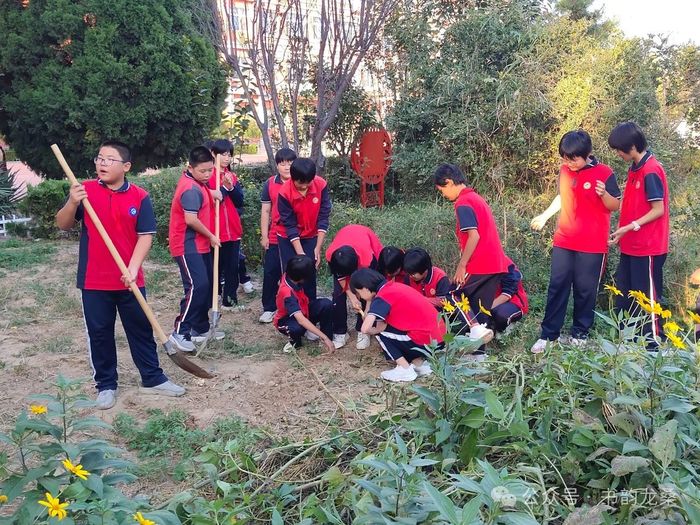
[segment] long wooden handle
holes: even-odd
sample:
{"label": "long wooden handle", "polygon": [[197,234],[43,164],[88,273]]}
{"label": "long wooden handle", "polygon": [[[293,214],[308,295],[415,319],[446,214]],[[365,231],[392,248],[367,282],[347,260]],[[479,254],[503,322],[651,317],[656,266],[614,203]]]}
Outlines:
{"label": "long wooden handle", "polygon": [[[219,258],[220,254],[218,245],[214,247],[213,270],[213,282],[212,305],[212,312],[218,312],[218,298],[219,276]],[[219,215],[220,205],[220,200],[215,200],[215,235],[218,239],[220,235],[220,219]],[[219,167],[220,155],[216,153],[215,160],[215,171],[216,189],[220,191],[221,184]]]}
{"label": "long wooden handle", "polygon": [[[86,196],[82,201],[83,206],[90,217],[113,258],[122,273],[127,279],[131,279],[128,269],[91,204]],[[168,338],[160,326],[152,310],[135,282],[131,282],[129,287],[134,294],[147,317],[160,343],[163,344],[168,341]],[[72,186],[79,183],[57,145],[53,144],[51,148]]]}

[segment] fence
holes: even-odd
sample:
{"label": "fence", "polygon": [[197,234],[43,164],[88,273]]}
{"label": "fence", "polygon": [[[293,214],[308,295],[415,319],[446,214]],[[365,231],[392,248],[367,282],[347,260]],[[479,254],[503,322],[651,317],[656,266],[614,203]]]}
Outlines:
{"label": "fence", "polygon": [[7,237],[7,224],[14,223],[25,223],[31,221],[31,218],[24,217],[20,217],[13,214],[14,215],[8,216],[4,215],[0,216],[0,237]]}

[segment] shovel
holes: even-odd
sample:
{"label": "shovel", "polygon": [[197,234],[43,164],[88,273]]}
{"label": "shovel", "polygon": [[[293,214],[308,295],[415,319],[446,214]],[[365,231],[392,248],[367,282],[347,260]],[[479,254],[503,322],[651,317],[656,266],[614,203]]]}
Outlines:
{"label": "shovel", "polygon": [[[192,362],[181,352],[174,347],[160,326],[152,310],[135,282],[131,282],[129,286],[141,306],[151,325],[158,340],[163,346],[169,358],[180,368],[200,378],[213,378],[214,376]],[[123,275],[130,278],[129,271],[89,201],[86,197],[82,202],[86,212],[87,212]],[[72,185],[79,184],[57,145],[53,144],[51,148],[58,161]]]}
{"label": "shovel", "polygon": [[[210,328],[206,338],[202,344],[196,350],[194,354],[197,357],[206,347],[211,338],[215,337],[215,333],[220,317],[218,299],[219,277],[219,246],[214,246],[213,269],[213,278],[212,303],[210,323]],[[219,239],[220,231],[220,219],[219,214],[220,204],[219,200],[215,200],[215,236]],[[217,154],[215,160],[215,171],[216,189],[220,191],[221,182],[219,169],[220,155]]]}

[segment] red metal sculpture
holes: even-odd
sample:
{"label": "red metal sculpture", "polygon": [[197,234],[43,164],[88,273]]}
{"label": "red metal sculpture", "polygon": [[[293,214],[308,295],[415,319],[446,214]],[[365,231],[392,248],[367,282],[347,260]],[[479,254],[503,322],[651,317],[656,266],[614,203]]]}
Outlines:
{"label": "red metal sculpture", "polygon": [[371,128],[364,132],[352,151],[350,162],[352,169],[357,173],[361,180],[360,200],[363,207],[377,206],[382,207],[384,203],[385,178],[391,165],[392,146],[389,134],[384,128]]}

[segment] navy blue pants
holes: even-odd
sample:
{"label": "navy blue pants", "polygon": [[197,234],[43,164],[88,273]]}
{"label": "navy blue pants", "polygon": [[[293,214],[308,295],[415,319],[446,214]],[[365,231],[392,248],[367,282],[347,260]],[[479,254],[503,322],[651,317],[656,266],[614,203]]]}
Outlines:
{"label": "navy blue pants", "polygon": [[183,285],[184,295],[180,302],[180,312],[175,321],[174,325],[175,331],[179,334],[189,337],[192,329],[201,335],[209,330],[208,311],[212,303],[212,262],[211,253],[200,254],[196,253],[179,256],[174,258],[179,267]]}
{"label": "navy blue pants", "polygon": [[489,317],[480,312],[479,306],[481,305],[488,310],[490,309],[494,299],[503,274],[500,273],[496,274],[470,274],[467,280],[460,289],[456,290],[452,295],[458,301],[463,293],[469,300],[470,308],[469,318],[472,319],[475,317],[477,322],[482,323],[487,323]]}
{"label": "navy blue pants", "polygon": [[[297,255],[291,242],[286,238],[278,236],[278,245],[281,268],[284,273],[287,262],[293,257]],[[314,266],[313,276],[305,281],[303,286],[305,293],[310,300],[314,300],[317,296],[316,285],[316,271]],[[309,257],[313,260],[314,256],[314,251],[316,247],[317,237],[300,239],[301,245],[305,255]]]}
{"label": "navy blue pants", "polygon": [[[333,323],[332,318],[332,302],[326,298],[312,300],[309,305],[309,319],[312,324],[318,325],[320,329],[328,338],[332,338],[333,333],[332,330]],[[298,348],[302,346],[302,339],[306,331],[297,321],[293,316],[287,316],[279,320],[278,331],[289,337],[290,341]]]}
{"label": "navy blue pants", "polygon": [[[83,313],[88,334],[88,346],[93,375],[97,390],[115,390],[118,384],[117,357],[115,338],[115,320],[118,311],[127,339],[132,358],[139,371],[143,386],[152,387],[164,383],[167,379],[159,365],[156,346],[151,325],[133,293],[128,290],[121,291],[81,290],[82,296]],[[145,288],[139,288],[145,297]]]}
{"label": "navy blue pants", "polygon": [[276,297],[282,273],[278,244],[270,244],[264,255],[263,269],[262,303],[264,311],[276,311]]}
{"label": "navy blue pants", "polygon": [[389,327],[384,331],[377,335],[379,343],[385,353],[387,360],[396,361],[402,357],[406,359],[409,363],[418,358],[423,359],[427,358],[426,354],[427,350],[424,345],[419,345],[410,339],[407,333]]}
{"label": "navy blue pants", "polygon": [[219,256],[219,276],[220,282],[223,282],[223,288],[219,286],[219,295],[223,290],[223,306],[231,306],[237,304],[238,300],[237,295],[237,291],[239,284],[239,262],[240,240],[236,241],[230,241],[222,243]]}
{"label": "navy blue pants", "polygon": [[[634,299],[628,297],[628,291],[641,291],[651,300],[656,303],[662,302],[663,280],[663,268],[667,255],[649,256],[634,256],[621,254],[619,264],[615,276],[615,283],[623,295],[615,297],[615,307],[618,312],[625,310],[637,314],[640,310],[634,306]],[[661,318],[652,313],[649,320],[643,325],[643,334],[649,346],[653,347],[657,346],[658,339],[663,335]]]}
{"label": "navy blue pants", "polygon": [[[347,306],[347,294],[345,293],[336,279],[334,279],[333,300],[333,334],[347,334],[347,319],[348,315]],[[355,329],[359,332],[362,325],[362,318],[358,312],[356,318]],[[364,307],[366,303],[361,301],[362,306]]]}
{"label": "navy blue pants", "polygon": [[496,307],[491,307],[491,316],[487,324],[490,328],[501,333],[511,324],[521,319],[523,315],[522,310],[516,305],[510,302],[506,302]]}
{"label": "navy blue pants", "polygon": [[594,322],[594,310],[600,283],[605,268],[606,254],[598,253],[586,253],[557,247],[552,250],[551,271],[545,312],[541,327],[541,339],[553,341],[559,338],[565,319],[569,298],[573,290],[573,317],[571,331],[571,336],[578,339],[585,339]]}

